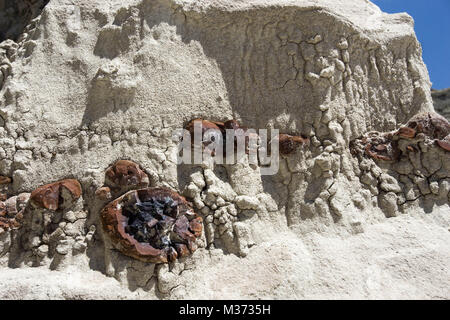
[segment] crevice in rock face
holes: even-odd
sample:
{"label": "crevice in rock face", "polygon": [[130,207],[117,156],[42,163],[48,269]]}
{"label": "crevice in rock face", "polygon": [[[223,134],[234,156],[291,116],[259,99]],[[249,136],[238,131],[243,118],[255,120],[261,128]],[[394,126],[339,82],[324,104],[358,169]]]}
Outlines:
{"label": "crevice in rock face", "polygon": [[24,29],[32,19],[36,18],[42,11],[44,7],[48,4],[50,0],[0,0],[0,42],[9,39],[16,41],[23,32]]}

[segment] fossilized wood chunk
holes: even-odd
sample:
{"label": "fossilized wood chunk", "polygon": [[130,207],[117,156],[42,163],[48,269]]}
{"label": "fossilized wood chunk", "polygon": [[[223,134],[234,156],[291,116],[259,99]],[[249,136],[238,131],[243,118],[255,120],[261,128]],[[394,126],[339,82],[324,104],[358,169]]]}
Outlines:
{"label": "fossilized wood chunk", "polygon": [[101,187],[97,189],[95,193],[96,197],[100,199],[101,200],[109,200],[112,198],[111,191],[109,187]]}
{"label": "fossilized wood chunk", "polygon": [[8,184],[12,182],[12,179],[10,177],[4,176],[0,176],[0,185],[3,184]]}
{"label": "fossilized wood chunk", "polygon": [[[207,150],[213,147],[207,147],[213,142],[222,143],[222,152],[223,156],[226,156],[227,136],[227,130],[233,130],[234,138],[233,136],[234,152],[236,152],[239,140],[245,142],[244,150],[246,154],[249,154],[251,149],[256,151],[258,140],[258,135],[254,132],[249,132],[247,128],[240,125],[238,121],[234,119],[228,120],[224,122],[204,120],[202,119],[194,119],[187,124],[186,129],[191,133],[191,143],[194,144],[194,130],[195,124],[200,124],[202,129],[202,140],[201,138],[202,148]],[[213,156],[215,155],[215,151],[211,150]]]}
{"label": "fossilized wood chunk", "polygon": [[197,218],[192,219],[189,224],[189,228],[191,232],[193,232],[195,237],[200,237],[202,232],[203,226],[203,222],[201,217],[197,217]]}
{"label": "fossilized wood chunk", "polygon": [[207,131],[211,129],[221,131],[219,127],[223,127],[224,124],[221,122],[215,122],[207,120],[204,120],[200,118],[199,118],[192,120],[187,124],[186,128],[190,133],[193,140],[194,130],[195,126],[201,126],[202,134],[202,135]]}
{"label": "fossilized wood chunk", "polygon": [[416,130],[417,133],[423,133],[427,136],[432,139],[444,139],[450,132],[450,123],[443,117],[436,113],[421,113],[411,118],[406,125],[406,127]]}
{"label": "fossilized wood chunk", "polygon": [[408,138],[410,139],[414,138],[416,134],[416,130],[412,128],[406,127],[400,127],[396,134],[404,138]]}
{"label": "fossilized wood chunk", "polygon": [[113,201],[103,208],[101,212],[101,219],[104,230],[108,235],[116,248],[126,255],[142,261],[154,263],[164,263],[172,261],[178,257],[183,257],[196,250],[195,239],[201,235],[202,229],[202,218],[197,215],[185,198],[167,188],[148,188],[130,191]]}
{"label": "fossilized wood chunk", "polygon": [[294,153],[300,146],[309,144],[309,139],[299,136],[294,136],[287,134],[279,134],[279,149],[280,153],[284,155],[288,155]]}
{"label": "fossilized wood chunk", "polygon": [[22,193],[17,196],[10,197],[4,202],[0,202],[0,227],[7,230],[20,228],[22,224],[24,211],[25,211],[30,195],[29,193]]}
{"label": "fossilized wood chunk", "polygon": [[[363,150],[364,154],[376,160],[391,161],[397,161],[400,157],[402,151],[399,148],[399,139],[412,140],[417,142],[426,139],[434,140],[437,145],[446,151],[450,151],[450,123],[443,117],[435,113],[421,113],[411,118],[405,126],[400,127],[397,131],[384,133],[375,132],[371,132],[362,137],[355,140],[350,143],[350,149],[353,155],[359,154]],[[418,147],[407,145],[406,150],[412,152],[416,152]]]}
{"label": "fossilized wood chunk", "polygon": [[[249,132],[247,127],[241,126],[237,120],[232,119],[225,122],[224,125],[224,129],[233,130],[234,138],[234,150],[237,151],[237,145],[238,141],[245,141],[245,153],[248,154],[250,153],[250,150],[257,151],[252,148],[257,148],[258,136],[255,132]],[[257,143],[255,145],[250,144],[251,140]],[[224,140],[226,143],[226,130],[224,136]],[[224,147],[224,152],[226,149],[226,144]]]}
{"label": "fossilized wood chunk", "polygon": [[[191,133],[191,142],[194,143],[194,127],[197,123],[201,124],[202,132],[202,139],[203,147],[205,147],[213,141],[220,139],[223,143],[223,154],[226,155],[226,149],[227,137],[226,130],[234,130],[234,151],[236,151],[238,141],[245,141],[245,151],[248,155],[251,148],[258,148],[257,144],[259,138],[257,134],[249,131],[246,127],[241,126],[237,120],[233,119],[222,122],[217,122],[200,119],[193,119],[185,128]],[[305,137],[286,134],[280,134],[278,139],[279,143],[279,150],[281,154],[286,155],[292,154],[297,150],[299,146],[305,145],[309,145],[309,139]],[[214,129],[217,133],[219,129],[222,134],[220,137],[216,134],[204,135],[210,129]],[[255,141],[256,145],[250,145],[250,141]]]}
{"label": "fossilized wood chunk", "polygon": [[436,140],[437,145],[441,147],[443,149],[447,151],[450,151],[450,134],[445,137],[445,138],[440,140]]}
{"label": "fossilized wood chunk", "polygon": [[243,130],[247,129],[242,127],[241,126],[237,120],[233,119],[226,121],[223,125],[225,129],[231,129],[235,130],[240,129],[245,129]]}
{"label": "fossilized wood chunk", "polygon": [[2,201],[0,201],[0,217],[5,217],[7,213],[6,208],[6,206],[4,202]]}
{"label": "fossilized wood chunk", "polygon": [[31,200],[34,205],[38,207],[47,209],[55,211],[62,207],[67,207],[71,203],[77,200],[81,195],[82,190],[80,184],[77,180],[73,179],[66,179],[53,183],[42,186],[34,190],[31,194]]}
{"label": "fossilized wood chunk", "polygon": [[413,117],[407,122],[406,126],[400,128],[395,134],[403,138],[410,139],[414,138],[418,133],[424,134],[427,138],[431,139],[435,139],[437,145],[446,151],[450,151],[450,144],[449,146],[450,138],[450,124],[448,120],[440,115],[436,113],[422,113]]}
{"label": "fossilized wood chunk", "polygon": [[397,161],[402,151],[399,150],[397,142],[392,139],[393,134],[374,132],[369,132],[366,136],[362,137],[351,142],[350,149],[353,155],[358,155],[356,154],[362,153],[376,160],[391,161]]}
{"label": "fossilized wood chunk", "polygon": [[147,186],[149,183],[149,179],[147,175],[139,166],[139,165],[129,160],[119,160],[106,170],[107,183],[114,187],[143,186]]}

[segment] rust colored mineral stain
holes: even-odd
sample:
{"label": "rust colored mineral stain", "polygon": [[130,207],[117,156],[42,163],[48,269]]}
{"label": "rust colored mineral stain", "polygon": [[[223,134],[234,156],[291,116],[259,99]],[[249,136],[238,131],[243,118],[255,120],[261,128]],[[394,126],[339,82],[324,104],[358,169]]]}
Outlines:
{"label": "rust colored mineral stain", "polygon": [[80,184],[77,180],[73,179],[66,179],[53,183],[42,186],[34,190],[31,194],[31,199],[33,203],[39,207],[55,211],[59,209],[63,201],[61,194],[62,188],[68,189],[73,201],[77,200],[81,195],[82,190]]}
{"label": "rust colored mineral stain", "polygon": [[149,181],[147,174],[139,167],[139,165],[129,160],[119,160],[106,170],[106,175],[107,179],[111,182],[113,186],[117,187],[134,186],[144,186],[148,185]]}
{"label": "rust colored mineral stain", "polygon": [[8,184],[12,182],[12,179],[10,177],[4,176],[0,176],[0,185],[4,184]]}
{"label": "rust colored mineral stain", "polygon": [[111,202],[101,210],[101,219],[104,230],[109,236],[116,248],[126,255],[145,262],[156,263],[165,263],[188,255],[196,250],[195,239],[201,235],[202,229],[202,218],[197,215],[184,197],[167,188],[149,188],[130,191]]}
{"label": "rust colored mineral stain", "polygon": [[284,155],[288,155],[293,153],[297,150],[299,146],[304,145],[308,145],[309,143],[309,139],[299,136],[293,136],[286,134],[279,134],[279,149],[280,153]]}

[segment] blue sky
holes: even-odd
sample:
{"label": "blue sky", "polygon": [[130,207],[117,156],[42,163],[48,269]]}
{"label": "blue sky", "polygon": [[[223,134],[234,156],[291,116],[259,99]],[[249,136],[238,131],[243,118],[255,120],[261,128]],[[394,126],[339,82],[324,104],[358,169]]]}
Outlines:
{"label": "blue sky", "polygon": [[406,12],[413,17],[415,24],[415,32],[422,46],[423,54],[423,58],[427,66],[434,89],[441,89],[450,87],[450,0],[373,0],[371,1],[380,7],[382,11],[390,13]]}

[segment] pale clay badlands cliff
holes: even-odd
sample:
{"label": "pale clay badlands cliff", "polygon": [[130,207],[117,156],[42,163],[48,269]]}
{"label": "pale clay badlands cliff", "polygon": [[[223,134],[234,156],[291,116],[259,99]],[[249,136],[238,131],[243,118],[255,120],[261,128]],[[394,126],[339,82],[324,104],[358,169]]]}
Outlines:
{"label": "pale clay badlands cliff", "polygon": [[[0,0],[0,57],[0,299],[33,298],[71,299],[76,298],[212,299],[235,298],[301,299],[306,298],[407,298],[450,299],[450,265],[450,131],[448,122],[434,113],[427,70],[421,58],[421,47],[415,36],[412,18],[406,14],[386,14],[368,0],[209,0],[84,0],[18,1]],[[282,133],[303,136],[309,143],[282,157],[277,175],[262,175],[258,166],[242,163],[231,165],[176,165],[177,142],[172,139],[172,132],[198,117],[217,122],[235,119],[250,129],[278,128]],[[171,210],[185,201],[177,195],[152,199],[153,188],[136,194],[135,189],[154,187],[179,193],[189,202],[175,222],[166,211],[161,215],[175,231],[158,233],[159,252],[141,248],[136,239],[150,239],[140,223],[119,229],[121,215],[142,214],[144,208]]]}

